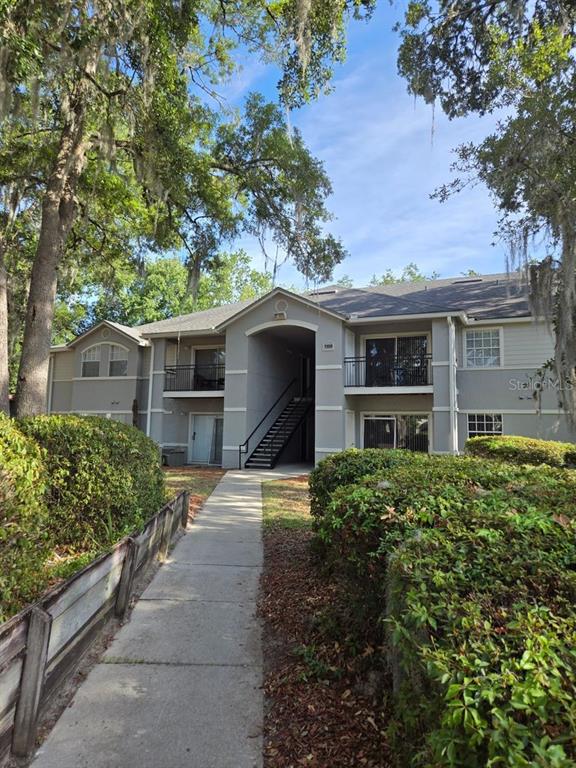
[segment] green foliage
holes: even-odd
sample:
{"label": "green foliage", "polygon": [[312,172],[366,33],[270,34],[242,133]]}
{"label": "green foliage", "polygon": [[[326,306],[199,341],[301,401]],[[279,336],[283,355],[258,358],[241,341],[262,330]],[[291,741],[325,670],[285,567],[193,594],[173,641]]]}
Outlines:
{"label": "green foliage", "polygon": [[159,510],[165,499],[164,481],[157,445],[135,428],[104,418],[69,415],[52,415],[25,419],[19,423],[22,432],[34,440],[44,449],[48,478],[47,502],[50,510],[47,532],[54,543],[63,548],[81,552],[85,550],[101,551],[143,523],[145,519]]}
{"label": "green foliage", "polygon": [[[576,240],[575,130],[576,70],[576,7],[572,0],[524,0],[471,3],[467,0],[411,0],[401,29],[402,39],[398,60],[399,72],[406,78],[410,92],[423,98],[429,103],[438,103],[450,118],[501,110],[501,118],[486,138],[477,144],[465,143],[456,150],[455,179],[434,193],[441,201],[479,181],[485,183],[500,213],[499,235],[508,246],[512,265],[530,267],[530,288],[535,314],[547,316],[554,322],[556,337],[554,365],[564,408],[576,424],[576,389],[573,382],[576,365],[576,275],[574,267]],[[543,260],[534,264],[531,244],[547,253]]]}
{"label": "green foliage", "polygon": [[327,507],[333,492],[339,487],[360,481],[364,477],[369,476],[399,464],[415,462],[425,458],[419,454],[413,455],[405,451],[399,450],[364,449],[349,449],[343,452],[333,454],[322,460],[310,474],[309,483],[311,502],[311,513],[317,518],[321,517]]}
{"label": "green foliage", "polygon": [[377,635],[376,641],[383,644],[394,684],[395,722],[391,730],[402,766],[477,768],[488,766],[576,766],[576,650],[576,555],[575,472],[544,466],[521,466],[466,457],[433,457],[397,464],[334,490],[327,506],[317,514],[317,533],[328,555],[348,581],[350,603]]}
{"label": "green foliage", "polygon": [[387,269],[382,275],[378,276],[375,273],[370,280],[370,285],[375,286],[402,283],[420,282],[427,280],[434,280],[439,278],[439,273],[435,271],[428,275],[422,272],[416,263],[411,262],[404,266],[400,274],[396,274],[391,268]]}
{"label": "green foliage", "polygon": [[33,595],[49,548],[46,526],[48,514],[44,499],[45,473],[40,449],[33,441],[19,432],[15,424],[0,413],[0,622],[6,619]]}
{"label": "green foliage", "polygon": [[[163,258],[148,263],[141,269],[130,269],[116,275],[115,284],[108,286],[99,286],[95,290],[84,291],[71,302],[67,300],[66,307],[70,321],[68,331],[73,337],[105,319],[132,326],[144,324],[229,303],[257,298],[272,288],[271,276],[254,269],[247,254],[243,250],[232,253],[222,253],[215,258],[210,270],[200,276],[196,300],[190,294],[188,268],[179,258]],[[75,312],[76,307],[82,311]]]}
{"label": "green foliage", "polygon": [[[10,298],[10,356],[12,372],[38,349],[47,349],[52,325],[52,306],[44,304],[42,322],[23,327],[28,296],[47,282],[32,265],[53,266],[49,279],[58,282],[59,310],[53,339],[66,340],[79,314],[65,312],[71,301],[103,291],[109,297],[154,257],[185,249],[188,290],[180,303],[200,300],[200,276],[219,271],[221,245],[244,233],[268,236],[307,278],[327,279],[346,253],[340,241],[325,231],[330,215],[325,205],[331,186],[321,163],[313,158],[297,131],[290,131],[285,111],[326,90],[335,64],[344,58],[347,24],[350,19],[370,16],[373,0],[304,3],[207,0],[203,2],[72,0],[68,3],[12,0],[0,4],[0,268],[6,263],[13,292]],[[243,109],[232,109],[217,90],[233,81],[246,55],[279,65],[281,104],[267,104],[257,95],[248,96]],[[59,221],[56,231],[59,241],[44,236],[42,211],[51,207]],[[30,399],[32,376],[20,377],[22,400]],[[44,366],[29,363],[36,372]]]}
{"label": "green foliage", "polygon": [[572,465],[576,448],[574,444],[517,436],[481,436],[468,439],[466,443],[466,452],[473,456],[503,460],[517,464],[545,464],[557,467]]}

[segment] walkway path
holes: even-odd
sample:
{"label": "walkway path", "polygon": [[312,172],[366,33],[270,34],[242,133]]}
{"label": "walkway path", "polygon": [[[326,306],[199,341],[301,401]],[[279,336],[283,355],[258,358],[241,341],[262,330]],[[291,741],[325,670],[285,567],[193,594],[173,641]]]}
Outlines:
{"label": "walkway path", "polygon": [[261,474],[228,471],[206,503],[198,519],[176,546],[167,563],[161,568],[136,605],[130,621],[120,631],[101,661],[91,672],[33,761],[33,768],[259,768],[262,764],[262,732],[263,712],[261,638],[255,608],[263,555],[261,533]]}

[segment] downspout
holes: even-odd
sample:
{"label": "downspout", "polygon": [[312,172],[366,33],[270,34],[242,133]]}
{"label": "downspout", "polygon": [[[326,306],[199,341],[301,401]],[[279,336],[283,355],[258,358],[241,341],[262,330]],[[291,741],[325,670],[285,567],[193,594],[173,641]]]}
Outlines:
{"label": "downspout", "polygon": [[54,362],[54,354],[50,354],[49,358],[48,381],[47,404],[47,412],[49,415],[52,411],[53,393]]}
{"label": "downspout", "polygon": [[155,363],[155,344],[153,340],[151,343],[151,354],[150,359],[149,380],[148,401],[147,412],[147,417],[146,434],[149,438],[151,435],[151,422],[152,414],[153,392],[154,365]]}
{"label": "downspout", "polygon": [[450,452],[454,454],[458,453],[458,427],[457,404],[456,371],[456,356],[455,327],[452,315],[447,317],[448,329],[449,389],[449,403],[450,435],[449,446]]}

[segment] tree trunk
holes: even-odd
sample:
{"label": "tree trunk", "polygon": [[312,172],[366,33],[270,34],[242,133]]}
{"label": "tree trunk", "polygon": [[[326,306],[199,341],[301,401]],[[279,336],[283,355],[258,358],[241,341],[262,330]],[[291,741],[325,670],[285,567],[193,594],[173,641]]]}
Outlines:
{"label": "tree trunk", "polygon": [[187,265],[188,271],[188,287],[187,285],[188,292],[192,299],[194,308],[196,307],[199,291],[199,283],[201,274],[202,258],[198,252],[194,258],[190,258]]}
{"label": "tree trunk", "polygon": [[570,210],[561,216],[562,253],[559,279],[559,288],[556,311],[554,320],[555,330],[555,367],[558,380],[562,406],[567,414],[571,425],[576,427],[576,378],[575,374],[576,364],[576,227],[575,218]]}
{"label": "tree trunk", "polygon": [[62,130],[58,152],[42,203],[42,213],[38,244],[32,271],[16,394],[16,416],[21,417],[43,413],[46,409],[49,359],[54,310],[57,287],[58,269],[68,235],[73,224],[75,213],[75,195],[78,181],[85,162],[87,146],[85,140],[85,108],[86,94],[84,88],[79,84],[67,121]]}
{"label": "tree trunk", "polygon": [[10,411],[9,394],[9,364],[8,341],[8,311],[7,288],[7,271],[4,258],[4,244],[0,241],[0,411],[9,415]]}

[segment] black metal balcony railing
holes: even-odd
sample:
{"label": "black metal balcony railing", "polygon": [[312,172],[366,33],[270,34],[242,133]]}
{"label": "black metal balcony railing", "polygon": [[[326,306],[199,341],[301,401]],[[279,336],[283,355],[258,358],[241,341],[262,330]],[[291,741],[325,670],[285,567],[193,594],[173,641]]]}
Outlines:
{"label": "black metal balcony railing", "polygon": [[387,387],[424,386],[432,383],[430,354],[421,354],[373,359],[362,357],[344,359],[345,387]]}
{"label": "black metal balcony railing", "polygon": [[174,392],[197,391],[220,391],[224,390],[225,375],[225,365],[222,364],[194,366],[196,365],[184,365],[170,366],[165,368],[164,391]]}

